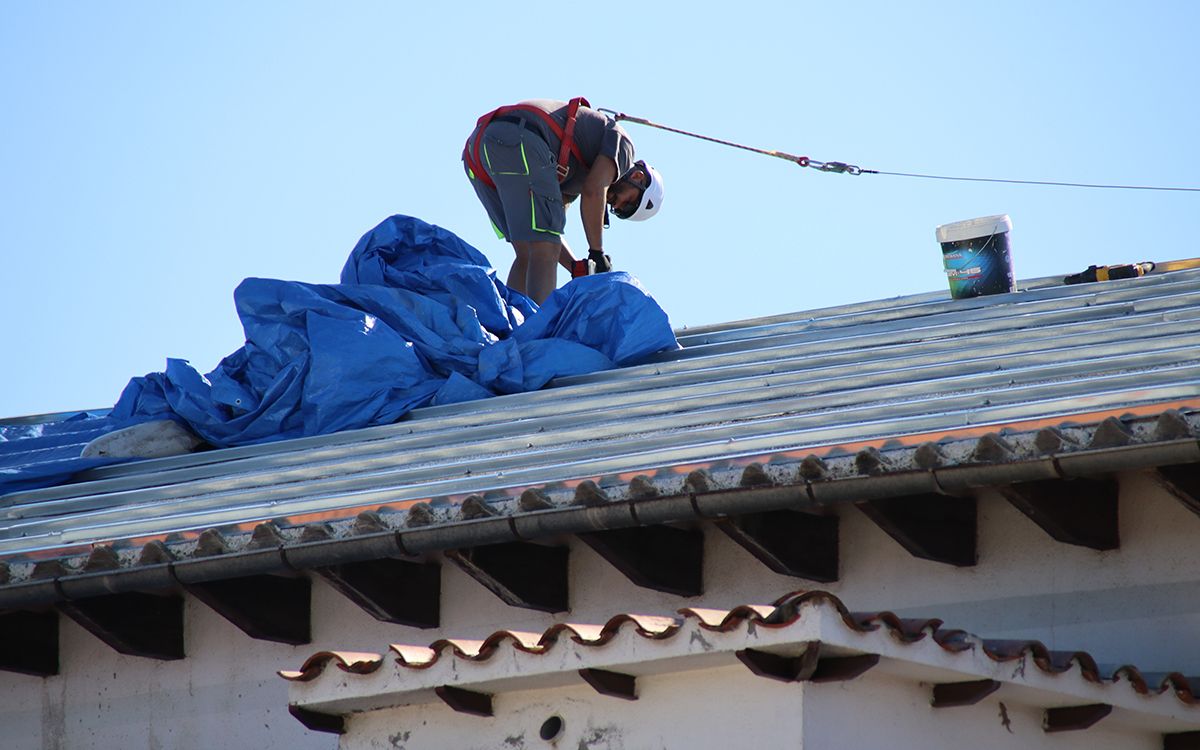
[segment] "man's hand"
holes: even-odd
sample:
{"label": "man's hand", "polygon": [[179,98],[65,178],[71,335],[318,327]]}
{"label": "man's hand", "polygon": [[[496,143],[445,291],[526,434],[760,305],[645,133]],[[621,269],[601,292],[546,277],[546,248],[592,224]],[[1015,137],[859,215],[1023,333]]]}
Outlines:
{"label": "man's hand", "polygon": [[611,271],[613,268],[610,256],[600,250],[589,250],[588,258],[594,265],[594,273],[602,273]]}
{"label": "man's hand", "polygon": [[588,258],[585,260],[574,260],[569,268],[572,278],[578,278],[599,273],[609,272],[613,269],[612,265],[611,258],[606,254],[598,250],[589,250]]}

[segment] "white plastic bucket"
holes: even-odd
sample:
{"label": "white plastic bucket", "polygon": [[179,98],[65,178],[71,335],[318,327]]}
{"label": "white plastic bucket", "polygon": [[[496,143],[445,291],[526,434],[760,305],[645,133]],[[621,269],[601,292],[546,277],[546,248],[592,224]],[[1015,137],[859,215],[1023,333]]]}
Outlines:
{"label": "white plastic bucket", "polygon": [[952,298],[958,299],[1016,291],[1011,260],[1009,238],[1012,225],[1008,215],[995,215],[940,225],[935,230],[943,255],[943,265],[948,278]]}

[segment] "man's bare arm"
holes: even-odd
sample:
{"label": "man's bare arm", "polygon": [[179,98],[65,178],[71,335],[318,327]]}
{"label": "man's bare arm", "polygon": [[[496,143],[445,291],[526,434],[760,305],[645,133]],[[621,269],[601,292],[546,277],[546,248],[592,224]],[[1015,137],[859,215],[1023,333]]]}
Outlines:
{"label": "man's bare arm", "polygon": [[596,156],[581,192],[580,213],[585,235],[590,250],[603,250],[603,224],[608,188],[616,179],[617,166],[614,160],[604,155]]}

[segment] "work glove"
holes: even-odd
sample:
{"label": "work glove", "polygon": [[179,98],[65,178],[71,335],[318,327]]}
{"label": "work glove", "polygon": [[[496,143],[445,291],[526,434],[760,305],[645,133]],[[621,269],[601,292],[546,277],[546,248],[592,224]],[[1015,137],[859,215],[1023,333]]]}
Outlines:
{"label": "work glove", "polygon": [[598,250],[589,250],[588,257],[586,260],[575,260],[572,264],[571,274],[572,278],[578,278],[599,273],[608,272],[612,270],[612,265],[611,258],[606,254]]}
{"label": "work glove", "polygon": [[588,260],[594,264],[594,273],[604,273],[613,270],[613,268],[610,256],[599,250],[589,250],[588,256]]}

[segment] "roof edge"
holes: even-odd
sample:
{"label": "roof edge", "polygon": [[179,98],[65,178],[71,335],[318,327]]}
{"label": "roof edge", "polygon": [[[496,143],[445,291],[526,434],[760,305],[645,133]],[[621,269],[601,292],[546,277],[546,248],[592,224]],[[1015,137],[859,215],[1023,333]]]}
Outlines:
{"label": "roof edge", "polygon": [[622,500],[605,505],[557,508],[483,518],[451,524],[383,531],[336,539],[287,544],[176,561],[58,575],[68,569],[55,565],[31,580],[0,586],[0,611],[44,607],[63,601],[253,575],[294,575],[301,571],[373,559],[414,557],[448,550],[662,523],[674,523],[788,509],[818,511],[840,503],[927,493],[958,495],[983,487],[1053,479],[1071,479],[1165,466],[1200,462],[1200,443],[1194,437],[1153,443],[1082,450],[1058,456],[1044,456],[996,464],[980,463],[883,474],[797,482],[777,485],[691,491],[676,495]]}

